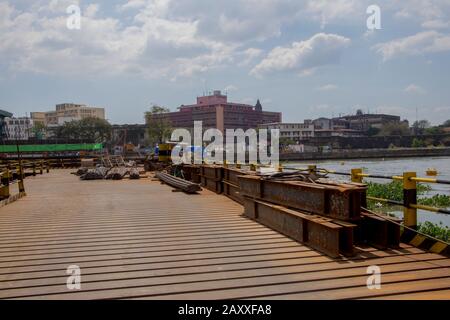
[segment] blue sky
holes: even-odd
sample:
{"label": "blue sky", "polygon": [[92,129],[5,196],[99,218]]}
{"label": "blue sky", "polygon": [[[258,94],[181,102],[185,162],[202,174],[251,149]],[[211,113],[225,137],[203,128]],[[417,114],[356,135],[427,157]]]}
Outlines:
{"label": "blue sky", "polygon": [[[193,103],[205,90],[226,89],[230,100],[254,104],[259,97],[265,109],[283,112],[283,120],[291,122],[318,117],[352,113],[359,109],[373,113],[393,113],[414,122],[417,108],[419,119],[426,118],[436,125],[450,118],[450,0],[370,0],[283,0],[134,0],[92,1],[54,0],[46,1],[0,1],[0,108],[21,116],[33,111],[52,110],[57,103],[72,102],[105,107],[108,119],[114,123],[143,123],[143,113],[154,103],[174,109],[183,104]],[[368,16],[366,8],[374,3],[381,8],[381,30],[368,31],[366,23]],[[81,8],[81,30],[71,30],[66,27],[67,17],[66,8],[75,3]]]}

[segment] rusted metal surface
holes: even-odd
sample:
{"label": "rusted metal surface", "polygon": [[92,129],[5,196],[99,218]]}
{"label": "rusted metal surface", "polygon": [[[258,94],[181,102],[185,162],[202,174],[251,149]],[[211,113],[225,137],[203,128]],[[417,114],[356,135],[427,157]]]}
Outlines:
{"label": "rusted metal surface", "polygon": [[196,165],[192,165],[184,164],[182,167],[182,171],[185,179],[194,183],[201,183],[200,171],[200,167]]}
{"label": "rusted metal surface", "polygon": [[[227,198],[203,189],[198,196],[170,192],[167,187],[149,179],[114,181],[105,180],[86,183],[78,180],[67,170],[56,170],[46,175],[27,178],[27,197],[0,208],[0,298],[25,299],[310,299],[337,299],[388,298],[395,294],[405,298],[422,299],[443,298],[450,285],[450,259],[404,244],[397,250],[381,251],[369,246],[357,246],[355,257],[333,259],[243,216],[243,207]],[[367,266],[378,265],[383,270],[382,287],[378,290],[368,290],[367,285]],[[74,264],[80,266],[82,277],[81,290],[67,290],[67,267]]]}
{"label": "rusted metal surface", "polygon": [[400,226],[392,223],[385,219],[381,217],[368,213],[362,212],[362,219],[360,222],[360,226],[358,229],[359,234],[358,238],[362,241],[364,241],[380,249],[394,248],[398,248],[400,245]]}
{"label": "rusted metal surface", "polygon": [[254,175],[257,173],[247,170],[240,169],[228,167],[223,167],[223,193],[230,198],[242,204],[243,204],[243,198],[241,194],[238,177],[242,175]]}
{"label": "rusted metal surface", "polygon": [[240,176],[239,181],[242,194],[251,197],[297,209],[311,213],[348,221],[360,220],[360,208],[361,194],[365,192],[365,188],[349,185],[345,187],[340,187],[332,185],[285,181],[281,182],[269,180],[265,180],[259,177],[249,176]]}
{"label": "rusted metal surface", "polygon": [[200,168],[201,183],[203,187],[218,194],[223,193],[223,167],[214,165],[201,165]]}
{"label": "rusted metal surface", "polygon": [[320,216],[308,214],[288,209],[278,205],[274,205],[269,203],[244,196],[244,204],[246,216],[313,248],[330,256],[336,258],[340,256],[340,254],[349,255],[353,254],[353,228],[357,226],[348,224],[344,226],[334,223],[331,219],[327,219]]}

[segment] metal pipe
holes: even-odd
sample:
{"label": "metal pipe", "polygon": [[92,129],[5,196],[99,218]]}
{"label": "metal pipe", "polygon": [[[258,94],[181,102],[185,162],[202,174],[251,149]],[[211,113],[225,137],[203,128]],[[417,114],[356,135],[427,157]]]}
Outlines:
{"label": "metal pipe", "polygon": [[178,189],[180,189],[188,193],[195,193],[202,190],[200,186],[197,184],[178,178],[162,172],[157,172],[155,175],[158,179]]}

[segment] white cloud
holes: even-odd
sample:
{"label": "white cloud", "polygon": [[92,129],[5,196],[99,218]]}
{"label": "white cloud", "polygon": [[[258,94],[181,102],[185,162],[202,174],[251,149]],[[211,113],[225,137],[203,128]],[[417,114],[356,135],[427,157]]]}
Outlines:
{"label": "white cloud", "polygon": [[312,19],[319,21],[322,28],[333,21],[345,19],[353,19],[358,16],[364,16],[367,6],[365,6],[364,1],[358,0],[335,0],[331,1],[323,0],[310,0],[306,2],[304,11],[306,16]]}
{"label": "white cloud", "polygon": [[340,35],[319,33],[307,40],[299,42],[295,42],[289,47],[276,47],[256,66],[251,70],[251,74],[257,76],[261,76],[265,74],[275,72],[292,71],[300,73],[304,71],[308,71],[318,67],[330,64],[335,64],[339,62],[341,53],[345,47],[349,45],[351,40]]}
{"label": "white cloud", "polygon": [[388,42],[375,45],[373,48],[378,53],[382,55],[384,61],[396,58],[400,56],[417,55],[447,51],[450,51],[450,35],[444,34],[434,31],[424,31],[408,37],[393,40]]}
{"label": "white cloud", "polygon": [[426,92],[426,90],[419,86],[414,84],[409,84],[404,90],[404,92],[412,94],[425,94]]}
{"label": "white cloud", "polygon": [[446,21],[439,19],[435,19],[437,20],[431,20],[425,21],[422,23],[422,27],[432,29],[441,29],[450,28],[450,21]]}
{"label": "white cloud", "polygon": [[330,91],[335,90],[339,87],[337,85],[333,84],[327,84],[325,85],[320,86],[316,89],[319,91]]}
{"label": "white cloud", "polygon": [[234,85],[230,85],[226,86],[223,90],[225,92],[229,92],[227,93],[233,92],[238,90],[238,88]]}

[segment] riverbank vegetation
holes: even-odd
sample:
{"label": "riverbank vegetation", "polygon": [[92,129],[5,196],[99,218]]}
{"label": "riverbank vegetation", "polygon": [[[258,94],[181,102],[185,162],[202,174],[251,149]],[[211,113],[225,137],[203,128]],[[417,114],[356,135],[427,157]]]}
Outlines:
{"label": "riverbank vegetation", "polygon": [[[385,184],[368,182],[368,188],[367,195],[373,197],[387,199],[402,202],[403,200],[403,186],[401,181],[395,181]],[[446,195],[438,194],[431,196],[427,196],[427,194],[432,188],[428,185],[418,183],[417,187],[418,203],[424,205],[441,208],[446,208],[450,207],[450,196]],[[437,224],[428,221],[418,225],[418,231],[444,241],[448,242],[450,238],[450,231],[449,227],[445,226],[441,223]],[[388,204],[383,203],[371,200],[368,200],[369,209],[373,210],[377,208],[389,206]]]}
{"label": "riverbank vegetation", "polygon": [[432,223],[428,221],[427,221],[423,223],[419,223],[418,227],[418,231],[449,243],[450,237],[450,231],[449,227],[443,225],[442,221],[438,224]]}

